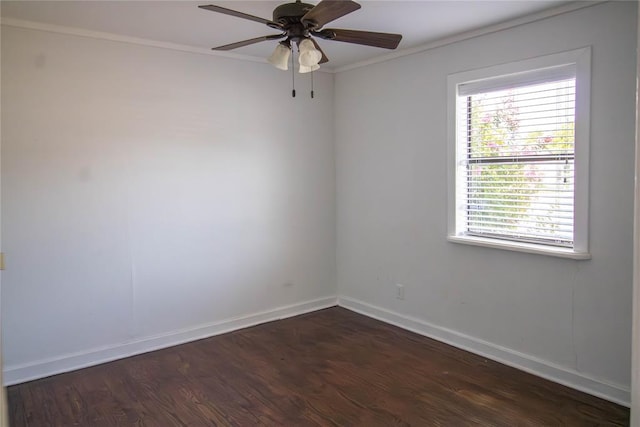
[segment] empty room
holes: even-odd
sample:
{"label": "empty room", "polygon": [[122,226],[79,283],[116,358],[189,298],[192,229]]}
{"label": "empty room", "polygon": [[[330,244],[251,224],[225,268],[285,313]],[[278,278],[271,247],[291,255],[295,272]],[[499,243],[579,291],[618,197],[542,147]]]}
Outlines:
{"label": "empty room", "polygon": [[637,1],[379,1],[373,0],[253,1],[1,1],[0,308],[1,331],[0,426],[592,426],[639,426],[640,312],[633,307],[639,297],[637,269],[640,216],[634,212],[636,166],[638,9]]}

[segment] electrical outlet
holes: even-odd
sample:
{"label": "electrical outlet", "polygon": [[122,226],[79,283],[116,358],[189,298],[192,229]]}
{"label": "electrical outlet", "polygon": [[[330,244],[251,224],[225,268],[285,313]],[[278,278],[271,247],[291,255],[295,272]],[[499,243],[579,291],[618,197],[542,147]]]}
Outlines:
{"label": "electrical outlet", "polygon": [[405,295],[404,294],[404,285],[400,284],[396,284],[396,298],[400,300],[404,300]]}

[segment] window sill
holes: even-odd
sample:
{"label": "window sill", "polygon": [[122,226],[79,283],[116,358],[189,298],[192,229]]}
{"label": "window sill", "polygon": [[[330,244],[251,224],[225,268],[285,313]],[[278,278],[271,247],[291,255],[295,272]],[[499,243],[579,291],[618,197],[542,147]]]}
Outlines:
{"label": "window sill", "polygon": [[447,239],[449,242],[494,248],[495,249],[507,250],[535,254],[566,258],[577,260],[586,260],[591,259],[591,254],[587,252],[577,252],[571,248],[551,247],[543,245],[527,243],[500,241],[492,239],[470,236],[448,236]]}

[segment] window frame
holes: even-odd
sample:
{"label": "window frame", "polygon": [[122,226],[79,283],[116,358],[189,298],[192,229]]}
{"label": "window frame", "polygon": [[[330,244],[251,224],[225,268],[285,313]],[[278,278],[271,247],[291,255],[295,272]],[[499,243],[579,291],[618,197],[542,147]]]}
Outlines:
{"label": "window frame", "polygon": [[[590,93],[591,85],[590,75],[591,71],[591,47],[579,49],[478,69],[451,74],[447,77],[447,99],[448,187],[447,213],[448,221],[447,239],[451,242],[515,251],[555,256],[576,259],[590,259],[588,234],[589,222],[588,216],[589,174]],[[574,225],[573,247],[564,247],[554,246],[543,243],[527,243],[498,238],[471,236],[459,231],[460,213],[463,207],[457,207],[458,193],[457,177],[459,160],[457,134],[457,104],[459,97],[459,86],[472,83],[485,81],[534,72],[565,65],[574,65],[576,70],[575,127]]]}

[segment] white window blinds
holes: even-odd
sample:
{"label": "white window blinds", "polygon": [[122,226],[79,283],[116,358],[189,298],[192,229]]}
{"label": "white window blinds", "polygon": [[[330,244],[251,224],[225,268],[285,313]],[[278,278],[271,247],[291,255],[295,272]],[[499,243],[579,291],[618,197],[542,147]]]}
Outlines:
{"label": "white window blinds", "polygon": [[568,247],[573,247],[574,238],[575,126],[575,66],[562,66],[493,79],[458,85],[457,114],[457,199],[463,235],[477,236]]}

